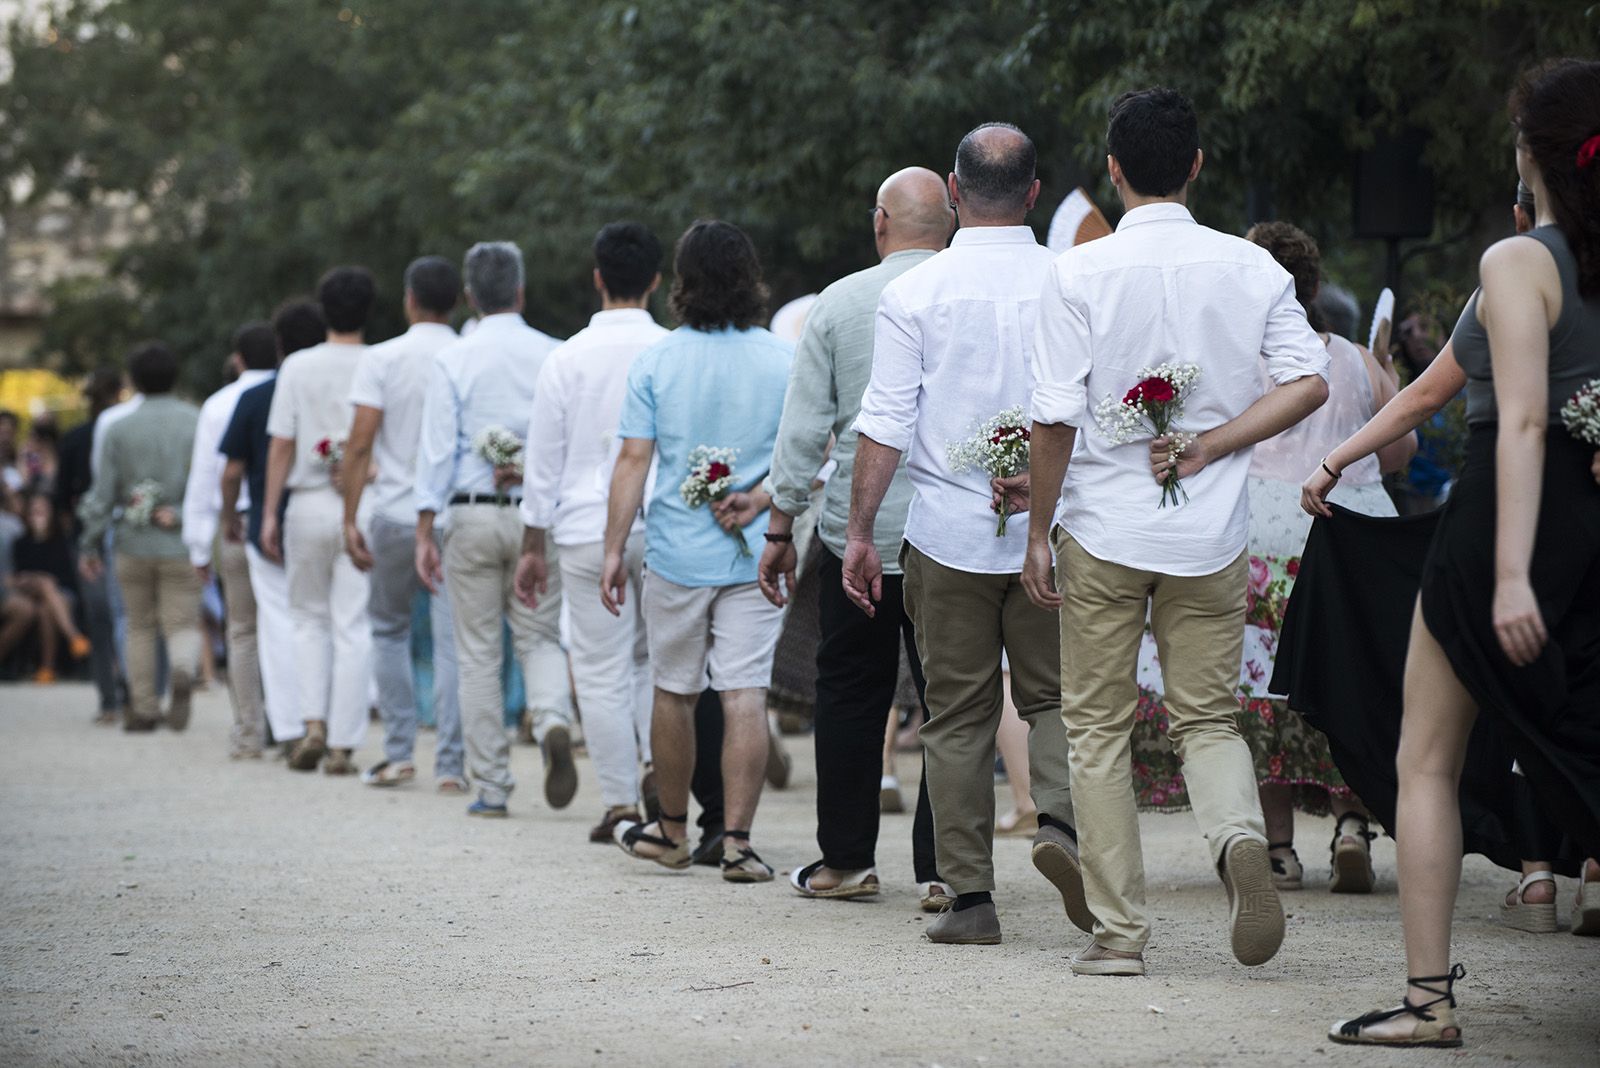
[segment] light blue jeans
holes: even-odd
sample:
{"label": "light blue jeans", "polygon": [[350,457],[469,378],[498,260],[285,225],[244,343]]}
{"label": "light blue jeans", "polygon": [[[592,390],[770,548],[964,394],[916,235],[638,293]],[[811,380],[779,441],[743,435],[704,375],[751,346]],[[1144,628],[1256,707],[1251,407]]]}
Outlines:
{"label": "light blue jeans", "polygon": [[[385,758],[392,763],[413,760],[418,718],[413,681],[411,642],[411,611],[414,594],[421,588],[414,565],[414,526],[396,523],[375,515],[370,521],[367,542],[374,559],[368,608],[372,630],[373,667],[384,730]],[[430,598],[430,625],[433,637],[433,713],[437,731],[435,777],[463,775],[463,743],[460,712],[457,664],[449,598],[441,594]]]}

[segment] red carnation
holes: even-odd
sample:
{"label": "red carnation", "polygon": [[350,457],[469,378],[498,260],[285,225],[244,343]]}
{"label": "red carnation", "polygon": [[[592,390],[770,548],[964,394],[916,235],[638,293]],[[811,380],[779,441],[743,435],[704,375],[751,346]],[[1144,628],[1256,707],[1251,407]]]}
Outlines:
{"label": "red carnation", "polygon": [[330,439],[323,438],[315,446],[315,453],[320,457],[327,457],[331,450],[331,443]]}
{"label": "red carnation", "polygon": [[730,467],[724,463],[717,461],[708,465],[706,472],[706,478],[708,482],[714,482],[728,477],[731,473]]}
{"label": "red carnation", "polygon": [[1136,404],[1141,401],[1158,404],[1171,402],[1176,395],[1170,382],[1162,378],[1153,376],[1140,382],[1127,393],[1123,399],[1125,404]]}

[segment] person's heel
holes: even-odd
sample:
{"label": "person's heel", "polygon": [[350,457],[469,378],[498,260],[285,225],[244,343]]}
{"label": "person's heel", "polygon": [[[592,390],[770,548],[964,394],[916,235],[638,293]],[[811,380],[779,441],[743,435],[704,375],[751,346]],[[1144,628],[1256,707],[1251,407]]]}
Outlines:
{"label": "person's heel", "polygon": [[[1525,876],[1511,893],[1512,900],[1502,902],[1500,908],[1502,922],[1508,927],[1525,932],[1539,934],[1555,933],[1558,928],[1557,906],[1554,899],[1555,879],[1550,871],[1534,871]],[[1552,891],[1552,900],[1548,902],[1528,902],[1525,898],[1527,889],[1538,882],[1550,882]]]}

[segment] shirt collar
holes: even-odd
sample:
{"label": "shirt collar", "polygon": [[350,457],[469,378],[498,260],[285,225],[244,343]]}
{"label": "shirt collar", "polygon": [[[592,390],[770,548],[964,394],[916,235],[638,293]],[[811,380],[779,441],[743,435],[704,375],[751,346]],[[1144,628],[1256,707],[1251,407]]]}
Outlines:
{"label": "shirt collar", "polygon": [[240,387],[241,391],[259,383],[272,376],[276,372],[271,369],[244,369],[236,380]]}
{"label": "shirt collar", "polygon": [[526,325],[521,313],[516,311],[505,311],[485,315],[480,318],[476,329],[481,330],[485,328],[503,328],[515,325]]}
{"label": "shirt collar", "polygon": [[429,321],[420,321],[410,325],[407,331],[408,334],[417,334],[436,333],[442,331],[447,332],[452,336],[456,335],[454,329],[447,324]]}
{"label": "shirt collar", "polygon": [[881,262],[888,263],[913,257],[922,258],[936,254],[937,250],[926,248],[913,248],[909,249],[901,249],[884,256]]}
{"label": "shirt collar", "polygon": [[1167,222],[1176,221],[1194,224],[1195,220],[1185,205],[1173,202],[1160,202],[1140,206],[1126,212],[1118,224],[1116,231],[1120,232],[1126,228],[1154,222]]}
{"label": "shirt collar", "polygon": [[615,308],[617,309],[602,310],[592,314],[589,326],[618,326],[654,324],[654,319],[648,310],[640,308]]}
{"label": "shirt collar", "polygon": [[1022,244],[1037,245],[1037,238],[1031,227],[1026,225],[1015,226],[981,226],[963,227],[957,230],[951,242],[952,247],[966,245]]}

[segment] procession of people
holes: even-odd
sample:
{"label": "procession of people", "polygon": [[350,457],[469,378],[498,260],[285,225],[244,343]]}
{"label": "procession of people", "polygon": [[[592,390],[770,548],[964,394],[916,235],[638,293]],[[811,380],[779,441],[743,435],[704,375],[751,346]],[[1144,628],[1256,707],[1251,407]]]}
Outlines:
{"label": "procession of people", "polygon": [[[565,809],[593,773],[603,808],[588,837],[621,850],[594,863],[715,866],[730,884],[787,880],[800,897],[841,901],[879,894],[885,739],[908,723],[923,755],[911,829],[914,880],[930,943],[991,947],[1005,940],[995,834],[1030,832],[1032,865],[1061,899],[1073,975],[1142,976],[1160,930],[1146,903],[1139,809],[1192,809],[1228,907],[1222,939],[1246,968],[1286,953],[1284,896],[1314,881],[1294,844],[1295,809],[1336,817],[1326,861],[1333,893],[1374,893],[1373,839],[1395,835],[1407,980],[1400,1005],[1335,1023],[1334,1042],[1461,1046],[1454,988],[1472,947],[1451,943],[1451,918],[1464,849],[1518,871],[1506,923],[1527,931],[1557,930],[1556,873],[1577,878],[1571,933],[1600,931],[1600,535],[1600,61],[1559,60],[1530,70],[1510,96],[1525,231],[1491,246],[1447,350],[1405,390],[1390,357],[1332,331],[1319,310],[1320,251],[1304,229],[1266,221],[1240,237],[1197,224],[1186,203],[1205,166],[1201,121],[1184,95],[1161,87],[1125,92],[1109,109],[1106,170],[1124,212],[1113,232],[1055,252],[1028,222],[1041,193],[1034,140],[1014,124],[984,123],[960,140],[949,175],[914,165],[885,176],[867,210],[878,263],[832,282],[806,308],[796,342],[769,330],[768,290],[756,244],[731,221],[695,220],[671,249],[636,221],[601,225],[586,265],[599,311],[565,342],[528,325],[522,254],[514,240],[482,240],[461,260],[423,254],[395,280],[343,265],[231,339],[232,381],[197,407],[178,397],[179,357],[155,340],[126,357],[132,398],[115,405],[119,374],[90,379],[91,421],[50,492],[30,488],[1,607],[0,654],[36,640],[43,684],[66,657],[91,661],[101,719],[133,732],[186,728],[204,670],[202,589],[221,592],[234,760],[279,753],[290,772],[348,776],[368,790],[417,789],[419,723],[434,723],[433,789],[481,820],[528,815],[509,758],[517,734],[540,749],[544,805]],[[797,612],[815,614],[816,851],[805,858],[763,855],[758,814],[776,743],[768,709],[779,639]],[[1416,426],[1465,388],[1467,463],[1443,511],[1400,519],[1382,480],[1412,458]],[[997,819],[993,770],[1008,708],[1027,739],[1005,762],[1024,787],[1015,814]],[[368,345],[373,307],[400,293],[408,330]],[[382,759],[358,767],[373,709],[382,727]],[[666,271],[672,330],[651,314]],[[414,660],[431,645],[431,693]]]}

